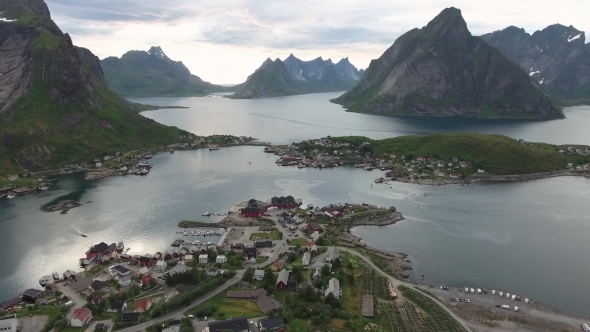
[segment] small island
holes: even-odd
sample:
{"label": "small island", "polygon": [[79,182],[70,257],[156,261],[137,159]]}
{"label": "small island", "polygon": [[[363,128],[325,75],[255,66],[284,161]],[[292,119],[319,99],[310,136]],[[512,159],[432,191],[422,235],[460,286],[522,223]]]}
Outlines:
{"label": "small island", "polygon": [[45,212],[52,212],[61,211],[61,214],[65,214],[70,210],[77,207],[81,206],[81,205],[78,201],[70,200],[63,200],[43,207],[42,210]]}

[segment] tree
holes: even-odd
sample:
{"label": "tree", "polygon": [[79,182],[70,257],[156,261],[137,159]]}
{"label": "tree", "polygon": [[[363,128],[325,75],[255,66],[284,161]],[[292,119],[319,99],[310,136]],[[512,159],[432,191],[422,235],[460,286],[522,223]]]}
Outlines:
{"label": "tree", "polygon": [[243,278],[242,276],[242,281],[253,282],[254,269],[250,267],[248,267],[244,273]]}
{"label": "tree", "polygon": [[314,325],[318,325],[321,324],[322,320],[319,316],[313,316],[311,320]]}
{"label": "tree", "polygon": [[64,319],[60,319],[56,321],[53,325],[53,329],[56,331],[60,331],[66,327],[67,325],[67,321],[64,317]]}
{"label": "tree", "polygon": [[324,303],[330,305],[330,307],[334,308],[338,308],[340,307],[340,303],[331,292],[325,297],[324,302]]}
{"label": "tree", "polygon": [[333,262],[333,266],[335,269],[343,267],[342,266],[342,264],[340,258],[336,258]]}
{"label": "tree", "polygon": [[315,244],[319,246],[325,246],[326,244],[325,245],[325,240],[324,238],[320,236],[318,239],[318,240],[315,241]]}
{"label": "tree", "polygon": [[157,280],[153,278],[149,280],[149,285],[150,287],[154,287],[158,285],[159,284]]}

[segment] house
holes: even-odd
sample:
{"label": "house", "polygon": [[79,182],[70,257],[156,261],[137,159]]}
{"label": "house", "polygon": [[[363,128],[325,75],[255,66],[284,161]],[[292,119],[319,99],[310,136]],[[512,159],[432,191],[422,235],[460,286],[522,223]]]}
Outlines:
{"label": "house", "polygon": [[338,299],[340,298],[340,291],[339,280],[335,278],[333,278],[329,280],[329,282],[328,286],[325,291],[325,296],[328,296],[331,292],[335,298]]}
{"label": "house", "polygon": [[242,209],[241,210],[241,214],[246,218],[258,218],[260,217],[262,213],[258,208],[254,207],[247,207]]}
{"label": "house", "polygon": [[217,276],[219,272],[219,270],[217,268],[213,267],[211,268],[206,271],[206,275],[209,276]]}
{"label": "house", "polygon": [[157,261],[156,264],[155,270],[158,271],[165,271],[167,267],[167,262],[165,261]]}
{"label": "house", "polygon": [[194,258],[194,256],[190,254],[189,255],[185,255],[184,257],[184,261],[185,263],[190,262],[192,262]]}
{"label": "house", "polygon": [[122,286],[126,286],[130,285],[132,280],[130,275],[125,275],[127,276],[120,277],[118,281],[118,283]]}
{"label": "house", "polygon": [[307,228],[311,230],[313,232],[323,233],[324,230],[323,227],[316,222],[309,222],[307,226]]}
{"label": "house", "polygon": [[95,280],[90,284],[89,288],[91,289],[91,292],[99,291],[105,289],[103,290],[108,291],[108,287],[107,286],[103,281],[99,280]]}
{"label": "house", "polygon": [[141,267],[148,267],[148,268],[152,266],[153,262],[150,257],[145,256],[141,256],[143,257],[140,257],[139,262]]}
{"label": "house", "polygon": [[314,242],[318,240],[319,239],[321,235],[320,233],[316,231],[317,232],[313,232],[311,235],[311,239],[312,238]]}
{"label": "house", "polygon": [[80,292],[85,290],[89,288],[93,281],[91,278],[81,277],[82,276],[78,277],[76,281],[70,283],[70,285],[76,292]]}
{"label": "house", "polygon": [[217,256],[216,257],[216,263],[222,264],[227,262],[227,257],[224,255],[219,255]]}
{"label": "house", "polygon": [[131,273],[131,271],[130,270],[126,268],[121,265],[117,265],[112,267],[112,269],[121,277],[125,276],[129,276]]}
{"label": "house", "polygon": [[150,275],[147,276],[141,279],[140,284],[140,285],[144,286],[142,285],[148,285],[150,281],[151,279],[152,281],[152,276]]}
{"label": "house", "polygon": [[326,258],[326,262],[332,262],[337,258],[339,258],[339,249],[336,247],[328,247],[328,250]]}
{"label": "house", "polygon": [[76,280],[76,273],[70,270],[66,270],[63,274],[63,279],[66,280],[73,281],[71,280]]}
{"label": "house", "polygon": [[229,331],[238,332],[249,332],[250,330],[247,318],[245,317],[240,317],[231,319],[212,322],[208,323],[208,326],[202,332],[221,332],[221,331],[225,332]]}
{"label": "house", "polygon": [[266,271],[258,269],[254,271],[254,279],[260,281],[264,278],[265,272]]}
{"label": "house", "polygon": [[19,324],[17,319],[15,315],[11,315],[13,316],[8,316],[0,318],[0,331],[7,332],[16,332],[22,328]]}
{"label": "house", "polygon": [[181,320],[172,320],[168,323],[168,327],[162,330],[162,332],[180,332]]}
{"label": "house", "polygon": [[284,269],[280,271],[276,282],[276,287],[279,289],[284,290],[288,288],[289,271],[285,269]]}
{"label": "house", "polygon": [[70,321],[70,325],[74,327],[80,327],[88,325],[92,319],[93,318],[92,313],[88,308],[85,307],[80,309],[75,309],[73,313],[73,316]]}
{"label": "house", "polygon": [[126,311],[128,312],[123,312],[121,316],[121,320],[122,322],[137,323],[139,322],[141,315],[141,313],[137,312],[132,312]]}
{"label": "house", "polygon": [[274,317],[272,318],[268,318],[261,321],[260,322],[260,331],[268,331],[277,330],[283,328],[285,324],[283,317]]}
{"label": "house", "polygon": [[27,289],[22,295],[22,299],[25,300],[35,301],[45,295],[44,291],[35,289]]}
{"label": "house", "polygon": [[257,253],[256,248],[252,247],[244,247],[243,250],[244,255],[250,258],[252,257],[256,257],[257,255]]}
{"label": "house", "polygon": [[308,247],[309,252],[313,255],[317,254],[318,253],[318,249],[316,245],[315,244],[310,247]]}
{"label": "house", "polygon": [[198,260],[199,258],[199,263],[204,264],[206,264],[208,261],[208,255],[206,254],[201,254],[200,256],[199,254]]}
{"label": "house", "polygon": [[306,252],[303,254],[302,261],[302,266],[308,266],[310,262],[311,257],[311,253],[310,252]]}
{"label": "house", "polygon": [[57,292],[57,286],[55,284],[51,283],[46,283],[45,288],[45,293],[48,294],[53,294],[56,290]]}
{"label": "house", "polygon": [[151,298],[147,298],[144,300],[135,301],[134,306],[134,312],[143,312],[148,311],[152,304],[152,300]]}
{"label": "house", "polygon": [[0,309],[2,309],[4,311],[8,311],[13,309],[19,305],[22,301],[20,297],[15,297],[4,302],[0,303]]}
{"label": "house", "polygon": [[259,232],[271,232],[273,229],[273,227],[271,226],[260,226],[259,228]]}
{"label": "house", "polygon": [[109,330],[108,329],[108,325],[104,323],[97,323],[95,326],[94,330],[97,331]]}
{"label": "house", "polygon": [[281,261],[278,261],[274,262],[271,266],[271,270],[274,271],[278,271],[281,267],[282,269],[283,263]]}
{"label": "house", "polygon": [[115,312],[122,312],[127,310],[127,306],[125,302],[123,301],[116,301],[112,303],[107,311],[108,312],[114,313]]}
{"label": "house", "polygon": [[234,243],[230,245],[230,249],[243,249],[244,247],[244,243]]}
{"label": "house", "polygon": [[321,270],[320,268],[316,268],[312,276],[312,279],[315,280],[321,278]]}
{"label": "house", "polygon": [[149,269],[147,267],[143,267],[138,270],[137,275],[144,276],[146,276],[150,274]]}
{"label": "house", "polygon": [[273,246],[273,241],[271,240],[260,240],[255,242],[255,247],[258,248],[269,248]]}
{"label": "house", "polygon": [[186,271],[187,269],[186,265],[182,263],[178,263],[177,265],[172,268],[172,269],[167,272],[171,275],[173,275],[178,273],[182,273]]}
{"label": "house", "polygon": [[94,296],[91,300],[91,304],[95,307],[97,307],[99,305],[102,298],[101,296]]}

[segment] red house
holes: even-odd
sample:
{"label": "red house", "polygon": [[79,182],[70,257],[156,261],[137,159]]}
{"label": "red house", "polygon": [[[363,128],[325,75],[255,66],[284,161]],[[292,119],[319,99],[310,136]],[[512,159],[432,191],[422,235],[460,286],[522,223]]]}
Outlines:
{"label": "red house", "polygon": [[313,232],[323,233],[324,230],[323,227],[316,222],[309,222],[307,227]]}
{"label": "red house", "polygon": [[35,289],[27,289],[22,295],[23,300],[27,300],[34,301],[40,298],[45,295],[44,291]]}
{"label": "red house", "polygon": [[151,275],[149,275],[141,279],[140,284],[143,285],[149,284],[149,282],[152,278]]}
{"label": "red house", "polygon": [[152,260],[148,257],[143,256],[139,258],[140,267],[148,267],[148,268],[152,266],[153,263]]}
{"label": "red house", "polygon": [[249,218],[258,218],[261,216],[261,212],[258,208],[252,207],[246,207],[241,210],[241,213],[244,217]]}
{"label": "red house", "polygon": [[284,290],[288,288],[288,285],[289,271],[285,269],[284,269],[279,272],[279,273],[276,284],[277,289],[279,289]]}

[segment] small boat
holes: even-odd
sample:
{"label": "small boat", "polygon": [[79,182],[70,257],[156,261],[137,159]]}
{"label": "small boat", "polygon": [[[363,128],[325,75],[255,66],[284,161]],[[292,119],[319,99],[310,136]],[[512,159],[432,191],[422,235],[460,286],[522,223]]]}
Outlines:
{"label": "small boat", "polygon": [[42,185],[37,188],[37,189],[41,191],[45,191],[49,189],[49,187],[44,185]]}
{"label": "small boat", "polygon": [[16,197],[14,194],[9,194],[9,195],[5,197],[8,199],[12,199]]}
{"label": "small boat", "polygon": [[119,241],[116,247],[116,250],[120,252],[122,252],[124,249],[124,245],[123,241]]}
{"label": "small boat", "polygon": [[211,242],[207,242],[207,246],[211,245],[213,243]]}
{"label": "small boat", "polygon": [[198,230],[195,234],[197,235],[195,236],[201,236],[201,232],[199,231]]}
{"label": "small boat", "polygon": [[173,154],[174,152],[173,148],[172,150],[171,148],[169,151],[170,154]]}
{"label": "small boat", "polygon": [[188,232],[186,231],[184,231],[183,234],[183,236],[188,236]]}
{"label": "small boat", "polygon": [[364,169],[368,171],[372,171],[374,168],[371,166],[365,166]]}
{"label": "small boat", "polygon": [[39,284],[44,287],[45,287],[45,284],[46,286],[48,276],[43,276],[43,277],[39,279]]}
{"label": "small boat", "polygon": [[79,234],[83,237],[87,237],[87,234],[85,233]]}
{"label": "small boat", "polygon": [[207,216],[208,217],[212,215],[210,212],[204,212],[206,213],[202,214],[202,216]]}
{"label": "small boat", "polygon": [[149,173],[149,169],[145,168],[143,168],[142,170],[141,168],[140,175],[145,175]]}
{"label": "small boat", "polygon": [[59,274],[57,272],[53,272],[52,275],[53,279],[55,280],[59,280]]}
{"label": "small boat", "polygon": [[146,159],[151,159],[152,157],[152,155],[151,154],[147,154],[143,157]]}

